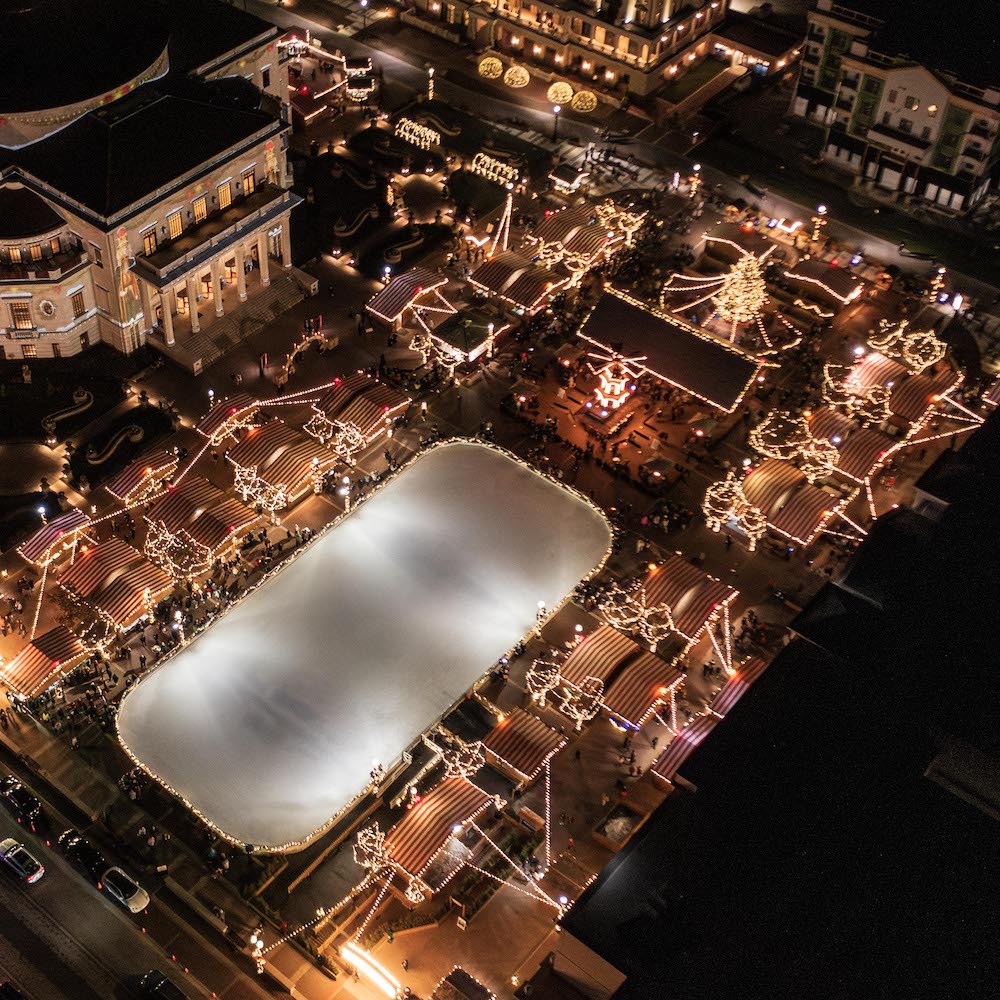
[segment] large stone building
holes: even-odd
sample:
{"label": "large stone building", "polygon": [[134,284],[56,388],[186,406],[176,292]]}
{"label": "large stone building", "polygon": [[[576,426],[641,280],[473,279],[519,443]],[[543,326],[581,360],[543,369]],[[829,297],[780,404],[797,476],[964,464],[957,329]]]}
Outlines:
{"label": "large stone building", "polygon": [[8,359],[70,356],[101,340],[129,353],[149,339],[180,353],[204,326],[255,295],[267,295],[276,268],[290,267],[289,216],[298,199],[286,189],[288,73],[281,54],[278,29],[230,6],[204,0],[14,0],[0,30],[0,59],[6,79],[0,98],[0,354]]}
{"label": "large stone building", "polygon": [[537,72],[614,93],[646,96],[685,73],[692,65],[715,53],[716,41],[712,34],[725,18],[728,0],[493,0],[413,0],[417,23],[452,38],[465,40],[482,52],[490,51],[528,66]]}
{"label": "large stone building", "polygon": [[814,0],[792,112],[822,124],[827,129],[823,155],[834,164],[853,173],[864,188],[957,211],[973,208],[989,193],[1000,161],[1000,69],[992,51],[1000,26],[1000,5],[991,0],[943,5],[914,4],[906,0]]}

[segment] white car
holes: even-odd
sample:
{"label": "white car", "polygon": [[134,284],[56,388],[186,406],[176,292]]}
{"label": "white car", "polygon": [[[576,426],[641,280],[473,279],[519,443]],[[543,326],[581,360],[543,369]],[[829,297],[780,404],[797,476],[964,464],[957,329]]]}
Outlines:
{"label": "white car", "polygon": [[132,913],[140,913],[148,907],[150,900],[148,893],[143,889],[128,875],[121,869],[117,867],[111,867],[104,874],[101,880],[101,884],[108,894]]}
{"label": "white car", "polygon": [[0,842],[0,859],[21,879],[29,883],[37,882],[44,874],[44,868],[38,860],[22,845],[11,837]]}

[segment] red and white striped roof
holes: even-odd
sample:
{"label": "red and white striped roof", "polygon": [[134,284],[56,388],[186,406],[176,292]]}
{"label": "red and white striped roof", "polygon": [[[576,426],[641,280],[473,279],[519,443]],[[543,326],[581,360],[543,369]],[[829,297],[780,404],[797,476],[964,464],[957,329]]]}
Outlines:
{"label": "red and white striped roof", "polygon": [[805,474],[790,463],[777,459],[767,459],[743,480],[743,488],[747,499],[764,513],[770,528],[800,544],[809,544],[818,532],[824,528],[834,513],[843,506],[844,501],[807,482]]}
{"label": "red and white striped roof", "polygon": [[274,486],[285,486],[290,496],[296,496],[305,488],[311,485],[314,472],[323,472],[333,467],[337,463],[336,455],[312,439],[304,439],[282,450],[280,454],[263,468],[258,470],[258,475],[266,482]]}
{"label": "red and white striped roof", "polygon": [[889,400],[889,408],[894,415],[911,423],[919,423],[942,397],[961,383],[963,376],[947,368],[936,374],[923,373],[910,375],[895,388]]}
{"label": "red and white striped roof", "polygon": [[757,680],[768,666],[768,661],[758,657],[753,657],[746,661],[728,681],[725,686],[716,697],[712,705],[712,711],[721,716],[725,716],[731,711],[753,683]]}
{"label": "red and white striped roof", "polygon": [[247,468],[256,467],[260,470],[276,459],[284,449],[301,443],[306,436],[279,418],[275,418],[264,425],[248,429],[240,442],[228,451],[227,458],[232,464]]}
{"label": "red and white striped roof", "polygon": [[164,595],[173,587],[173,580],[166,572],[144,559],[140,564],[118,577],[106,588],[91,598],[92,604],[109,615],[122,630],[128,629]]}
{"label": "red and white striped roof", "polygon": [[638,652],[640,648],[635,642],[608,624],[601,624],[572,650],[560,668],[560,675],[564,681],[580,686],[587,677],[596,677],[604,683],[624,661]]}
{"label": "red and white striped roof", "polygon": [[834,408],[825,407],[816,411],[810,419],[810,429],[814,436],[830,440],[838,448],[838,461],[835,473],[855,482],[861,483],[879,468],[894,449],[895,441],[886,434],[873,428],[863,427]]}
{"label": "red and white striped roof", "polygon": [[33,696],[53,683],[85,658],[87,651],[77,636],[63,625],[59,625],[31,641],[9,662],[0,669],[6,683],[12,688],[27,696]]}
{"label": "red and white striped roof", "polygon": [[332,419],[339,419],[339,415],[351,400],[366,387],[376,381],[373,377],[363,372],[358,372],[341,379],[336,380],[336,384],[321,396],[317,402],[312,405],[314,409]]}
{"label": "red and white striped roof", "polygon": [[40,566],[50,561],[59,547],[70,541],[83,529],[91,523],[91,518],[82,511],[74,508],[50,520],[30,536],[16,551],[29,563]]}
{"label": "red and white striped roof", "polygon": [[147,521],[157,520],[162,522],[168,531],[172,532],[187,526],[198,516],[198,512],[206,510],[214,504],[224,495],[222,490],[200,475],[185,477],[180,485],[168,489],[167,495],[154,502],[146,512],[145,517]]}
{"label": "red and white striped roof", "polygon": [[983,401],[988,405],[995,407],[1000,405],[1000,377],[998,377],[983,395]]}
{"label": "red and white striped roof", "polygon": [[207,547],[213,554],[259,519],[259,515],[235,498],[227,498],[199,516],[186,528],[192,538],[198,543]]}
{"label": "red and white striped roof", "polygon": [[157,450],[132,461],[105,485],[110,494],[124,503],[128,504],[138,492],[171,475],[178,467],[178,459],[175,454],[162,450]]}
{"label": "red and white striped roof", "polygon": [[886,387],[892,387],[897,386],[908,371],[903,365],[874,351],[866,356],[852,368],[845,381],[845,385],[853,390],[858,391],[877,386]]}
{"label": "red and white striped roof", "polygon": [[246,392],[241,392],[215,403],[196,426],[196,430],[204,437],[211,440],[224,431],[227,423],[247,409],[255,406],[259,402]]}
{"label": "red and white striped roof", "polygon": [[138,551],[119,538],[113,537],[108,540],[79,553],[73,565],[60,575],[59,584],[85,598],[109,585],[113,578],[143,558]]}
{"label": "red and white striped roof", "polygon": [[512,712],[499,722],[483,741],[483,746],[487,753],[487,758],[491,754],[513,771],[517,773],[524,782],[532,782],[548,761],[566,745],[567,741],[563,736],[536,717],[516,707]]}
{"label": "red and white striped roof", "polygon": [[719,610],[737,596],[737,591],[694,566],[679,556],[669,554],[661,564],[649,571],[643,583],[646,606],[650,608],[664,603],[670,608],[675,630],[692,642],[698,637],[706,625],[716,617]]}
{"label": "red and white striped roof", "polygon": [[454,777],[444,779],[413,806],[387,834],[385,847],[392,860],[402,869],[412,876],[420,876],[454,834],[454,828],[478,817],[493,803],[495,799],[464,778]]}
{"label": "red and white striped roof", "polygon": [[642,653],[625,667],[624,671],[610,686],[603,699],[603,705],[609,712],[628,725],[638,728],[646,721],[658,702],[669,697],[669,692],[683,681],[683,675],[678,669],[655,654],[647,651]]}
{"label": "red and white striped roof", "polygon": [[447,276],[426,268],[416,267],[395,277],[367,303],[366,308],[369,312],[386,321],[391,322],[398,320],[411,305],[424,294],[447,283]]}
{"label": "red and white striped roof", "polygon": [[674,738],[651,767],[653,773],[668,781],[672,781],[677,772],[689,758],[696,748],[712,731],[721,719],[710,713],[695,718]]}
{"label": "red and white striped roof", "polygon": [[411,398],[390,386],[379,382],[364,391],[349,404],[338,419],[343,423],[355,425],[367,440],[372,438],[385,427],[385,421],[410,404]]}

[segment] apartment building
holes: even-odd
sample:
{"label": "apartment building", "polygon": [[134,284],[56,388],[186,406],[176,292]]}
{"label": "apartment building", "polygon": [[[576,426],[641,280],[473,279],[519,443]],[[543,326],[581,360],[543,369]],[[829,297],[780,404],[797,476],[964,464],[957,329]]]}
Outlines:
{"label": "apartment building", "polygon": [[981,0],[946,6],[915,5],[901,0],[817,0],[811,12],[792,112],[824,125],[826,132],[823,154],[828,161],[856,175],[858,184],[876,194],[895,195],[901,200],[927,203],[954,212],[968,211],[986,198],[995,184],[1000,160],[1000,68],[989,49],[1000,12],[999,5]]}
{"label": "apartment building", "polygon": [[290,213],[298,199],[286,189],[288,76],[276,27],[215,0],[16,0],[0,34],[0,55],[9,85],[0,94],[0,357],[25,359],[70,356],[101,340],[128,354],[154,336],[166,348],[198,332],[206,317],[219,316],[268,286],[272,267],[290,267]]}

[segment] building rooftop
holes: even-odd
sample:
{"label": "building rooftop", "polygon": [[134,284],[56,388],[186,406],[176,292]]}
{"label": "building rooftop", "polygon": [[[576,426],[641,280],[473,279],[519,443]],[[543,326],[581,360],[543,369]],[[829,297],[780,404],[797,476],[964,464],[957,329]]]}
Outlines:
{"label": "building rooftop", "polygon": [[0,32],[0,64],[4,69],[5,82],[0,99],[0,113],[9,114],[61,107],[100,96],[128,84],[154,64],[166,47],[169,33],[169,19],[159,3],[136,4],[133,0],[12,0],[4,4],[3,28]]}
{"label": "building rooftop", "polygon": [[59,228],[64,222],[64,218],[41,197],[25,187],[15,184],[0,185],[0,239],[23,239],[48,233]]}
{"label": "building rooftop", "polygon": [[14,151],[0,151],[0,167],[18,167],[107,219],[270,126],[278,133],[282,125],[270,112],[261,110],[261,95],[251,84],[235,78],[211,83],[184,79],[173,79],[146,86],[111,105],[81,117],[67,127],[41,141]]}
{"label": "building rooftop", "polygon": [[730,41],[738,46],[745,47],[775,58],[786,56],[803,41],[804,34],[796,34],[756,17],[730,12],[726,20],[714,33]]}
{"label": "building rooftop", "polygon": [[993,0],[972,0],[944,5],[937,0],[838,0],[839,5],[881,20],[884,24],[875,32],[872,48],[885,54],[906,56],[928,67],[954,74],[960,82],[979,87],[1000,86],[1000,67],[993,55],[1000,43],[1000,5]]}

